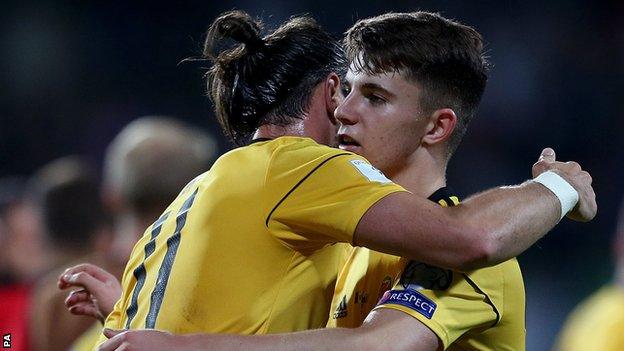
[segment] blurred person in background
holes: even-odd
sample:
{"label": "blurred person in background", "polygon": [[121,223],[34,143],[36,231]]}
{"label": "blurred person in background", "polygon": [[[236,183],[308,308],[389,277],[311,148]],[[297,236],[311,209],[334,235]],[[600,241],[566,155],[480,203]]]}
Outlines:
{"label": "blurred person in background", "polygon": [[[25,180],[18,177],[5,177],[0,180],[0,219],[5,223],[5,235],[0,240],[0,246],[3,250],[3,254],[0,258],[0,286],[12,284],[27,284],[37,278],[47,268],[47,259],[42,231],[39,217],[32,204],[24,198]],[[30,255],[23,255],[27,251]]]}
{"label": "blurred person in background", "polygon": [[103,169],[103,193],[104,203],[113,214],[115,226],[115,241],[111,259],[116,264],[112,272],[116,276],[121,276],[129,255],[136,241],[178,194],[185,184],[208,169],[217,154],[217,146],[213,137],[205,132],[193,126],[169,117],[147,116],[138,119],[130,123],[116,136],[107,149]]}
{"label": "blurred person in background", "polygon": [[612,281],[604,286],[587,298],[576,307],[569,316],[560,333],[553,351],[619,351],[624,350],[624,201],[620,204],[620,209],[613,246],[615,261],[615,273]]}
{"label": "blurred person in background", "polygon": [[29,195],[41,217],[46,240],[45,244],[49,257],[48,272],[37,280],[33,288],[30,308],[29,329],[29,339],[32,350],[66,350],[72,340],[84,332],[93,322],[88,318],[73,318],[63,306],[64,297],[56,288],[56,277],[68,265],[88,258],[100,264],[105,264],[103,257],[112,241],[112,234],[102,205],[99,180],[93,167],[79,157],[66,157],[51,162],[39,170],[31,179]]}
{"label": "blurred person in background", "polygon": [[0,247],[2,251],[0,258],[0,332],[5,333],[9,331],[12,335],[12,350],[28,350],[28,323],[32,286],[34,281],[47,269],[48,257],[38,214],[31,202],[25,198],[25,180],[19,177],[5,177],[0,180],[0,221],[2,225],[0,229]]}
{"label": "blurred person in background", "polygon": [[[67,280],[63,280],[59,286],[63,289],[72,287],[89,288],[96,284],[117,284],[129,254],[137,239],[175,197],[182,187],[209,167],[211,162],[217,154],[216,143],[210,135],[186,123],[166,117],[142,117],[130,123],[116,136],[107,149],[104,162],[103,198],[114,219],[114,240],[112,245],[108,247],[103,262],[87,258],[82,261],[91,263],[73,266]],[[86,314],[99,320],[92,328],[73,343],[72,350],[91,350],[101,331],[101,323],[108,312],[86,310],[86,305],[79,305],[70,309],[71,313],[78,315]],[[68,298],[68,304],[75,299],[83,298],[90,301],[95,299],[83,289],[72,292]],[[71,345],[75,338],[75,334],[59,336],[66,339],[65,345]],[[118,296],[109,301],[98,301],[104,305],[114,304]],[[57,290],[59,297],[65,297],[65,293]]]}
{"label": "blurred person in background", "polygon": [[[27,338],[28,322],[28,315],[30,303],[30,289],[29,284],[7,281],[5,277],[0,285],[0,336],[11,332],[12,338],[12,349],[19,351],[29,351]],[[6,248],[7,227],[0,215],[0,248]],[[2,258],[9,256],[3,254]]]}

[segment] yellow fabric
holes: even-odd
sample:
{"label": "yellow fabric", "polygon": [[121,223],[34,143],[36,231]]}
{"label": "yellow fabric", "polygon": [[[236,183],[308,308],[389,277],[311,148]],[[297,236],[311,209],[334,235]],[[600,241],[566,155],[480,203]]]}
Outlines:
{"label": "yellow fabric", "polygon": [[619,351],[624,350],[624,287],[613,285],[607,285],[596,292],[577,307],[566,322],[560,334],[555,351],[574,351],[578,350],[589,351]]}
{"label": "yellow fabric", "polygon": [[390,290],[397,275],[401,270],[404,264],[401,257],[385,254],[361,247],[354,247],[338,278],[328,320],[327,327],[343,327],[352,328],[360,326],[368,314],[375,306],[385,291]]}
{"label": "yellow fabric", "polygon": [[102,324],[99,322],[95,322],[91,328],[90,328],[84,333],[75,340],[70,349],[72,351],[91,351],[94,347],[100,336],[102,331]]}
{"label": "yellow fabric", "polygon": [[[354,328],[360,326],[368,314],[375,306],[385,292],[390,290],[405,265],[401,257],[378,252],[361,247],[355,247],[350,250],[349,256],[338,277],[328,320],[327,327],[339,327]],[[457,199],[457,196],[449,196],[449,188],[441,188],[432,195],[429,199],[443,207],[447,207],[449,202],[456,204],[451,198]]]}
{"label": "yellow fabric", "polygon": [[[525,300],[523,279],[516,259],[495,266],[466,273],[458,273],[376,252],[363,248],[354,248],[338,279],[327,327],[346,327],[351,328],[360,326],[370,311],[374,308],[381,294],[390,288],[390,276],[394,285],[392,291],[399,293],[411,289],[425,297],[420,303],[424,303],[423,307],[429,307],[427,300],[437,305],[431,319],[411,308],[395,303],[382,303],[375,308],[389,308],[401,311],[415,317],[433,331],[440,338],[446,350],[512,350],[516,351],[525,349]],[[435,200],[442,206],[458,204],[458,199],[454,196]]]}
{"label": "yellow fabric", "polygon": [[[422,278],[416,278],[416,283],[421,279],[430,282],[441,278],[438,284],[442,286],[444,281],[449,281],[450,285],[444,289],[419,287],[417,283],[408,285],[405,280],[399,279],[391,291],[386,293],[376,308],[389,308],[402,311],[414,317],[431,329],[441,340],[446,350],[525,350],[525,301],[523,281],[517,260],[513,259],[495,266],[466,273],[452,272],[421,264],[410,267]],[[427,300],[437,305],[431,318],[415,309],[386,300],[390,295],[408,291],[412,296],[426,298],[422,300],[430,305]]]}
{"label": "yellow fabric", "polygon": [[[351,153],[319,145],[307,138],[283,137],[274,140],[255,143],[232,151],[219,158],[212,169],[189,184],[155,224],[149,228],[134,248],[122,280],[123,295],[106,321],[106,328],[140,328],[153,327],[180,334],[199,332],[254,334],[296,331],[324,326],[339,267],[344,261],[346,246],[350,242],[357,224],[367,209],[384,196],[404,189],[389,181],[379,181],[384,177],[362,158]],[[133,310],[133,295],[137,292],[136,315],[128,322]],[[160,308],[155,308],[159,297],[163,297]],[[143,265],[145,281],[139,282]],[[176,232],[180,233],[176,252]],[[166,276],[167,262],[171,273]]]}

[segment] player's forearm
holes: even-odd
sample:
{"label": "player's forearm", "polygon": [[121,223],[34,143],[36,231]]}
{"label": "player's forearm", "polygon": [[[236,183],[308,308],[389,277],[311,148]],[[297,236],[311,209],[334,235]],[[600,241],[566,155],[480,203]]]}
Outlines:
{"label": "player's forearm", "polygon": [[361,348],[360,345],[366,342],[366,336],[357,329],[332,328],[285,334],[263,335],[244,336],[246,335],[213,335],[199,334],[184,336],[185,340],[180,343],[183,344],[183,350],[190,351],[208,350],[209,351],[223,351],[238,350],[259,351],[272,350],[270,351],[313,350],[334,350],[341,351]]}
{"label": "player's forearm", "polygon": [[417,261],[454,270],[465,271],[493,265],[518,255],[529,247],[555,225],[559,219],[560,209],[558,199],[546,188],[540,184],[529,182],[518,186],[496,188],[474,196],[458,206],[444,208],[410,194],[402,193],[391,194],[374,205],[359,222],[354,239],[354,244],[368,247],[374,250],[410,258]]}
{"label": "player's forearm", "polygon": [[540,184],[529,182],[518,186],[496,188],[474,196],[457,206],[446,208],[423,203],[417,204],[415,197],[409,198],[402,194],[382,200],[371,212],[371,216],[365,216],[360,223],[358,229],[362,229],[354,244],[370,247],[375,250],[402,256],[433,265],[460,271],[466,271],[494,265],[518,255],[529,247],[553,227],[559,219],[560,209],[558,200],[550,191]]}
{"label": "player's forearm", "polygon": [[463,268],[478,268],[495,264],[505,261],[520,254],[542,237],[558,223],[561,211],[560,203],[556,196],[541,184],[530,181],[517,186],[496,188],[471,197],[451,211],[456,211],[461,221],[471,228],[477,228],[479,235],[477,239],[483,255]]}

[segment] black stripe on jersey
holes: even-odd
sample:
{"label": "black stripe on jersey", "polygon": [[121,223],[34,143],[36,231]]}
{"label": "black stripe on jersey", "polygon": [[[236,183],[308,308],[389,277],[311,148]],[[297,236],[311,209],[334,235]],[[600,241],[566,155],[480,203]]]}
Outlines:
{"label": "black stripe on jersey", "polygon": [[446,186],[436,190],[433,194],[428,197],[428,199],[436,203],[437,203],[441,200],[445,200],[449,207],[455,206],[455,204],[452,200],[451,197],[457,197],[458,201],[460,199],[459,198],[451,188],[447,186]]}
{"label": "black stripe on jersey", "polygon": [[463,275],[466,280],[476,291],[484,296],[484,301],[491,306],[493,310],[496,315],[496,319],[495,321],[490,328],[495,326],[496,325],[497,325],[500,320],[500,314],[498,310],[488,295],[478,287],[478,285],[464,273]]}
{"label": "black stripe on jersey", "polygon": [[176,226],[174,234],[167,239],[167,251],[159,270],[155,288],[151,295],[150,306],[146,319],[146,328],[153,329],[161,306],[171,270],[179,245],[181,236],[181,232],[186,223],[186,220],[188,212],[193,203],[199,188],[198,187],[193,193],[183,204],[176,218]]}
{"label": "black stripe on jersey", "polygon": [[170,212],[167,212],[160,217],[152,226],[150,241],[146,245],[144,249],[145,256],[143,262],[132,272],[136,280],[136,284],[134,288],[130,306],[126,309],[127,316],[126,329],[129,329],[131,321],[133,320],[138,310],[138,296],[145,282],[146,277],[145,260],[155,251],[155,240],[161,231],[163,224],[169,216]]}
{"label": "black stripe on jersey", "polygon": [[270,212],[267,217],[264,225],[268,227],[268,223],[270,219],[270,218],[279,205],[295,190],[310,176],[319,168],[330,160],[339,156],[349,155],[353,155],[349,153],[340,153],[342,154],[337,154],[330,157],[323,161],[319,164],[313,169],[304,177],[285,195],[275,206]]}

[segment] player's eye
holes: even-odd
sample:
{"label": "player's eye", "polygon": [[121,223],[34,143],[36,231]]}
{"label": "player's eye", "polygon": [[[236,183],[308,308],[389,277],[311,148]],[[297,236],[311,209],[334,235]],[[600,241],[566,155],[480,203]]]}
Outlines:
{"label": "player's eye", "polygon": [[387,101],[382,97],[381,96],[374,94],[368,94],[364,97],[373,105],[379,105],[384,103]]}
{"label": "player's eye", "polygon": [[341,87],[341,91],[344,96],[346,97],[351,91],[350,87],[346,85],[342,85]]}

